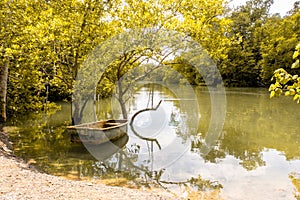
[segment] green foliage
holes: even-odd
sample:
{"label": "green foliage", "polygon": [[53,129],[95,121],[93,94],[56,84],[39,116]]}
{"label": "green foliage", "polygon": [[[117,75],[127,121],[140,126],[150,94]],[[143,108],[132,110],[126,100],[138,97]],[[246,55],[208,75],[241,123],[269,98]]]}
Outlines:
{"label": "green foliage", "polygon": [[300,54],[300,43],[296,46],[295,50],[296,50],[293,55],[293,59],[296,60],[292,65],[292,69],[294,69],[299,68],[299,64]]}
{"label": "green foliage", "polygon": [[[97,44],[115,33],[116,28],[108,21],[102,21],[98,18],[103,18],[107,16],[108,11],[114,7],[114,3],[98,1],[79,1],[69,0],[63,1],[22,0],[18,1],[7,1],[1,2],[1,21],[3,24],[1,32],[0,61],[0,67],[8,62],[9,68],[8,91],[8,112],[11,114],[24,113],[36,110],[41,110],[47,100],[60,100],[64,98],[70,99],[74,80],[80,65],[87,55]],[[47,94],[45,85],[49,85],[49,94]]]}
{"label": "green foliage", "polygon": [[[285,91],[285,96],[293,96],[293,100],[297,102],[299,105],[300,101],[300,77],[297,75],[292,75],[290,74],[285,70],[281,68],[276,70],[275,71],[272,79],[275,79],[276,81],[275,83],[270,85],[269,89],[270,93],[270,98],[277,97],[279,97],[283,92],[284,89]],[[292,65],[292,68],[299,68],[299,61],[300,55],[299,57],[300,47],[300,42],[296,47],[295,51],[293,55],[293,59],[296,60]]]}
{"label": "green foliage", "polygon": [[[294,9],[290,11],[289,15],[283,18],[277,15],[270,16],[268,12],[273,0],[258,0],[250,1],[234,10],[228,10],[226,0],[215,0],[211,1],[201,0],[192,1],[172,0],[153,0],[145,1],[139,0],[111,1],[89,0],[85,1],[69,0],[46,1],[42,0],[22,0],[16,1],[2,0],[0,4],[0,67],[9,67],[9,72],[7,94],[7,110],[10,115],[44,109],[46,101],[70,100],[73,89],[73,83],[82,64],[92,50],[103,41],[126,30],[154,27],[161,29],[174,30],[185,34],[201,44],[217,64],[226,85],[243,86],[260,86],[269,83],[274,70],[281,67],[285,70],[293,64],[292,68],[297,68],[299,64],[299,50],[292,54],[292,49],[299,40],[300,28],[299,22],[300,18],[299,4],[295,4]],[[125,57],[119,59],[107,68],[106,74],[102,77],[98,92],[104,97],[112,94],[117,80],[130,71],[132,75],[128,75],[127,80],[136,81],[135,76],[143,72],[147,66],[139,60],[132,62],[138,56],[134,54],[128,55],[127,63],[123,66]],[[151,71],[151,77],[160,80],[171,80],[175,83],[187,82],[197,85],[202,84],[202,77],[187,63],[175,57],[173,61],[178,64],[165,64],[165,68],[170,67],[175,70],[163,70],[163,74],[155,74],[155,71]],[[136,50],[141,58],[153,56],[158,56],[162,53],[160,49],[155,49],[150,53]],[[273,95],[278,96],[284,88],[275,87]],[[131,70],[139,65],[138,74]],[[286,72],[280,71],[274,78],[280,79],[279,75]],[[295,80],[290,77],[289,83],[296,84]],[[298,73],[300,69],[294,69],[294,73]],[[0,78],[5,81],[5,76]],[[287,95],[293,94],[292,90]]]}
{"label": "green foliage", "polygon": [[[179,77],[176,79],[182,83],[185,82],[187,82],[192,85],[199,85],[204,82],[203,78],[201,76],[198,72],[188,61],[183,59],[179,57],[177,57],[171,62],[167,64],[170,65],[172,69],[176,70],[177,74],[179,74],[183,77]],[[170,72],[172,72],[171,70]]]}
{"label": "green foliage", "polygon": [[[117,89],[120,90],[120,89],[125,91],[118,91],[124,94],[129,87],[130,84],[134,83],[140,74],[147,74],[146,69],[149,68],[145,66],[142,68],[135,68],[142,64],[143,60],[145,61],[151,57],[153,53],[150,49],[146,48],[142,48],[140,49],[136,49],[133,51],[125,53],[125,54],[117,59],[111,64],[105,68],[105,71],[100,80],[96,89],[97,94],[99,94],[102,98],[110,96],[114,93],[118,93]],[[121,84],[122,82],[124,88],[117,88],[119,80]],[[141,71],[143,68],[144,72],[136,72],[139,70]]]}
{"label": "green foliage", "polygon": [[261,68],[259,63],[262,59],[260,46],[264,41],[265,34],[263,26],[264,23],[268,17],[268,11],[273,2],[272,0],[253,0],[255,1],[250,1],[234,10],[230,15],[232,32],[231,30],[228,34],[232,41],[231,45],[226,50],[228,57],[228,59],[223,60],[220,64],[220,71],[224,78],[225,85],[234,86],[261,86],[262,84],[260,77]]}
{"label": "green foliage", "polygon": [[[260,63],[262,68],[261,75],[262,78],[265,83],[270,84],[271,78],[273,76],[273,72],[278,68],[282,68],[286,70],[290,69],[291,65],[293,64],[294,60],[292,59],[295,46],[299,42],[300,28],[299,22],[300,16],[300,12],[296,12],[291,15],[286,17],[282,19],[278,16],[273,16],[268,19],[264,25],[264,29],[266,34],[263,42],[261,46],[262,59]],[[297,70],[292,70],[296,73],[297,73]]]}

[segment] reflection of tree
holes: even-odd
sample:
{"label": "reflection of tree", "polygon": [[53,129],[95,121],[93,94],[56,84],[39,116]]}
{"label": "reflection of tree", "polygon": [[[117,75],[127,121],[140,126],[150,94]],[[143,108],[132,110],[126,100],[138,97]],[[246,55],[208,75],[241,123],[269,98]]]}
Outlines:
{"label": "reflection of tree", "polygon": [[289,177],[291,180],[296,189],[297,192],[295,194],[295,198],[298,200],[300,200],[300,174],[298,173],[291,173],[289,176]]}
{"label": "reflection of tree", "polygon": [[[144,140],[151,143],[152,148],[148,148],[149,152],[149,159],[146,163],[140,164],[136,164],[140,149],[139,145],[133,145],[129,149],[128,146],[124,152],[124,150],[119,152],[120,158],[123,163],[121,171],[118,171],[118,173],[123,173],[123,170],[129,178],[138,185],[142,185],[146,187],[151,187],[151,185],[155,187],[161,187],[167,190],[170,185],[183,186],[196,189],[198,191],[203,191],[209,189],[218,189],[223,187],[216,182],[212,182],[208,180],[203,180],[200,176],[196,178],[193,177],[184,181],[168,181],[162,180],[163,175],[166,169],[162,168],[157,170],[153,170],[151,163],[153,160],[155,155],[153,153],[153,143],[158,141],[150,138],[140,137],[140,139]],[[132,130],[139,136],[134,129]],[[158,104],[157,108],[161,104]]]}
{"label": "reflection of tree", "polygon": [[222,185],[214,181],[206,180],[202,179],[200,176],[196,177],[192,177],[184,181],[167,181],[161,179],[166,169],[151,170],[149,166],[144,164],[139,165],[133,164],[131,156],[135,160],[136,156],[131,152],[136,152],[137,155],[139,153],[134,150],[127,149],[125,151],[121,151],[118,153],[119,157],[119,161],[122,160],[121,169],[117,168],[117,164],[110,161],[115,157],[105,162],[106,164],[101,163],[102,168],[98,166],[98,174],[101,174],[101,178],[117,178],[111,176],[117,176],[120,178],[125,178],[137,187],[142,187],[140,186],[149,187],[160,187],[167,190],[171,185],[175,186],[182,186],[192,188],[197,191],[201,191],[212,190],[222,188]]}
{"label": "reflection of tree", "polygon": [[182,139],[182,143],[186,143],[190,140],[191,132],[192,130],[187,127],[188,122],[187,117],[186,117],[183,115],[182,114],[180,120],[175,123],[177,123],[176,128],[176,135],[180,137]]}
{"label": "reflection of tree", "polygon": [[206,162],[210,161],[208,162],[216,163],[218,159],[225,158],[226,154],[218,149],[216,145],[216,147],[211,149],[211,150],[208,154],[204,155],[201,154],[201,150],[203,147],[204,142],[203,144],[201,141],[194,140],[191,144],[191,151],[197,153],[199,153]]}
{"label": "reflection of tree", "polygon": [[[299,158],[299,147],[298,143],[300,138],[298,133],[299,127],[294,125],[294,121],[290,119],[297,119],[298,115],[294,110],[299,109],[294,105],[285,106],[283,110],[282,106],[282,101],[272,102],[269,101],[269,96],[263,90],[262,92],[255,90],[247,89],[245,95],[241,95],[242,91],[235,92],[227,95],[228,100],[227,109],[228,112],[227,117],[228,119],[224,128],[226,132],[222,143],[222,149],[229,154],[234,156],[242,160],[242,165],[247,169],[255,169],[256,167],[264,165],[261,153],[266,148],[270,148],[284,152],[288,160],[291,159]],[[277,120],[280,115],[280,122]],[[278,105],[279,109],[275,109]]]}
{"label": "reflection of tree", "polygon": [[223,188],[223,186],[216,181],[205,180],[200,176],[196,177],[198,178],[192,177],[185,181],[178,182],[166,181],[160,181],[159,180],[160,184],[170,185],[174,185],[183,186],[196,189],[196,191],[205,191],[209,189],[211,190]]}
{"label": "reflection of tree", "polygon": [[263,146],[261,146],[255,143],[251,137],[251,133],[247,132],[242,132],[242,130],[237,130],[234,128],[228,130],[231,134],[227,134],[224,138],[222,142],[222,149],[226,149],[226,153],[235,157],[241,160],[241,165],[245,168],[249,170],[252,170],[257,168],[257,167],[265,165],[265,163],[262,159],[262,155],[261,153],[263,150]]}
{"label": "reflection of tree", "polygon": [[[247,138],[248,134],[242,134],[239,132],[235,132],[234,129],[229,129],[231,130],[229,134],[226,134],[226,138],[225,136],[224,139],[218,141],[216,145],[211,150],[207,155],[202,156],[205,161],[216,163],[218,160],[226,157],[226,155],[231,155],[236,158],[241,160],[241,164],[245,169],[250,170],[256,169],[256,168],[265,164],[260,153],[263,149],[256,145],[250,142],[249,138]],[[204,140],[200,137],[194,137],[192,143],[191,147],[191,151],[201,154],[201,150],[205,144]]]}
{"label": "reflection of tree", "polygon": [[56,114],[56,118],[52,118],[52,113],[41,113],[37,114],[31,114],[30,116],[26,116],[26,119],[16,120],[13,125],[19,128],[17,131],[10,133],[10,137],[13,142],[14,149],[14,153],[18,156],[22,157],[30,163],[34,163],[40,169],[44,170],[49,173],[52,173],[55,167],[57,171],[60,170],[60,163],[65,162],[64,158],[65,159],[71,145],[69,136],[65,132],[65,126],[70,123],[68,120],[59,122],[60,124],[56,121],[59,116],[60,115]]}
{"label": "reflection of tree", "polygon": [[[149,188],[151,184],[152,185],[166,189],[171,185],[183,186],[188,187],[195,188],[200,191],[201,190],[214,189],[221,188],[221,185],[214,182],[208,180],[204,180],[200,177],[195,178],[193,177],[185,181],[180,182],[175,182],[162,180],[162,177],[166,169],[152,170],[151,163],[152,162],[151,157],[154,152],[149,152],[149,159],[142,163],[135,164],[138,160],[140,147],[135,144],[129,148],[127,147],[126,151],[122,153],[122,159],[124,164],[121,171],[118,171],[118,176],[123,176],[126,170],[126,177],[135,182],[135,179],[139,179],[136,183],[138,185],[142,185]],[[183,141],[181,142],[185,143],[189,139],[190,133],[190,127],[187,126],[189,119],[187,115],[182,113],[183,111],[180,109],[187,109],[185,108],[181,108],[182,105],[178,102],[182,99],[177,100],[172,100],[173,104],[173,112],[171,112],[170,117],[169,125],[174,127],[176,131],[176,135],[180,137]],[[155,89],[161,92],[168,97],[179,98],[174,94],[167,88],[165,88],[160,85],[147,84],[142,87],[149,87],[153,89],[153,87],[160,87]],[[144,137],[132,129],[132,132],[141,139],[151,143],[153,145],[154,141],[159,145],[158,141],[154,138],[148,138]],[[144,111],[156,110],[160,104],[160,102],[156,107],[148,108],[140,110],[133,115],[131,123],[134,120],[135,116]],[[149,148],[148,147],[149,151],[153,151],[153,148]],[[192,110],[195,111],[195,107],[192,107]],[[139,174],[139,177],[136,177],[136,174]],[[197,115],[194,119],[198,119]],[[193,123],[189,125],[193,125]],[[191,130],[193,130],[192,126]]]}
{"label": "reflection of tree", "polygon": [[[95,179],[109,180],[108,184],[125,185],[132,187],[155,187],[168,188],[173,185],[195,188],[197,190],[202,190],[213,189],[218,187],[217,183],[202,179],[201,177],[194,177],[182,182],[175,182],[163,180],[165,169],[152,170],[151,163],[151,158],[146,162],[137,164],[140,151],[140,146],[137,144],[133,144],[125,149],[122,149],[107,159],[106,160],[98,161],[87,151],[85,147],[79,144],[72,144],[67,133],[65,131],[65,125],[70,124],[67,120],[64,125],[60,124],[52,123],[51,119],[56,119],[59,117],[41,117],[41,115],[31,116],[27,121],[21,121],[19,122],[26,125],[21,129],[22,134],[16,133],[13,137],[16,154],[24,158],[39,169],[51,174],[62,176],[73,179],[88,179],[92,177]],[[66,113],[64,110],[62,113]]]}
{"label": "reflection of tree", "polygon": [[[289,106],[285,106],[283,110],[281,107],[284,100],[281,99],[270,102],[269,99],[268,94],[263,91],[259,91],[256,89],[237,89],[237,91],[231,90],[227,91],[227,118],[223,130],[223,136],[214,147],[210,153],[204,158],[212,162],[216,162],[219,158],[223,158],[227,155],[231,155],[240,160],[241,160],[241,166],[248,170],[256,169],[257,167],[265,165],[261,153],[266,148],[271,148],[285,153],[287,160],[299,158],[299,144],[300,138],[298,133],[299,126],[295,126],[295,120],[298,116],[296,110],[298,109],[297,105],[290,104]],[[201,99],[204,99],[200,106],[201,114],[200,132],[205,133],[202,129],[205,124],[209,124],[210,114],[205,108],[207,100],[203,94]],[[199,137],[192,138],[192,151],[197,152],[202,156],[200,150],[206,144],[203,140],[206,134],[204,134]],[[288,117],[281,117],[280,121],[276,120],[280,116],[290,116]],[[281,109],[273,109],[278,106]]]}

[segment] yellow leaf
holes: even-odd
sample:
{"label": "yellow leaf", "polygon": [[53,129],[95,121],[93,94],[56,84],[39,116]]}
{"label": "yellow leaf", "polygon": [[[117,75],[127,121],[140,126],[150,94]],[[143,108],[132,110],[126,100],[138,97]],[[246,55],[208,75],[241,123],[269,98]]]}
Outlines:
{"label": "yellow leaf", "polygon": [[288,90],[286,93],[285,91],[285,96],[289,96],[290,94],[290,92]]}
{"label": "yellow leaf", "polygon": [[296,69],[294,68],[299,68],[299,59],[297,59],[295,63],[293,63],[291,68]]}
{"label": "yellow leaf", "polygon": [[273,98],[275,95],[275,91],[272,91],[270,94],[270,98]]}
{"label": "yellow leaf", "polygon": [[271,84],[269,88],[269,91],[272,91],[277,87],[273,84]]}
{"label": "yellow leaf", "polygon": [[299,51],[295,51],[293,55],[293,59],[296,59],[299,55]]}
{"label": "yellow leaf", "polygon": [[296,80],[298,77],[298,75],[295,75],[291,78],[294,80]]}
{"label": "yellow leaf", "polygon": [[293,95],[297,92],[293,89],[290,89],[289,91],[290,95]]}

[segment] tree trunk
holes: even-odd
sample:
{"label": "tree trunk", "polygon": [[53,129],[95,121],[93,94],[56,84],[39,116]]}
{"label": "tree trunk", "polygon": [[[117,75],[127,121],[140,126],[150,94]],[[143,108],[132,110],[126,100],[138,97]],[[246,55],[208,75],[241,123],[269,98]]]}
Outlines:
{"label": "tree trunk", "polygon": [[127,119],[127,112],[124,100],[123,99],[123,91],[122,84],[119,78],[118,85],[119,93],[118,100],[121,107],[123,119]]}
{"label": "tree trunk", "polygon": [[3,126],[6,121],[6,101],[7,89],[8,71],[8,65],[6,64],[3,66],[1,66],[0,71],[0,129]]}

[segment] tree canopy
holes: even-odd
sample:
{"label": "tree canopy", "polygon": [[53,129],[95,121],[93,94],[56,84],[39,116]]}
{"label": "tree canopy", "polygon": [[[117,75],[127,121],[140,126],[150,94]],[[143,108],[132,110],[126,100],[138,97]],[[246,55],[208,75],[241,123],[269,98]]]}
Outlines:
{"label": "tree canopy", "polygon": [[[252,0],[234,9],[229,8],[227,0],[214,0],[210,1],[202,0],[191,1],[173,0],[150,0],[146,1],[140,0],[107,1],[97,0],[59,0],[55,1],[35,0],[21,0],[17,1],[3,0],[0,4],[0,22],[1,26],[0,37],[0,83],[1,123],[6,120],[6,112],[8,116],[46,109],[45,104],[49,107],[53,106],[52,102],[63,100],[70,101],[72,93],[74,81],[83,62],[91,51],[102,42],[129,29],[154,28],[172,30],[185,34],[203,46],[217,65],[226,86],[269,86],[273,74],[276,79],[278,84],[286,84],[278,79],[288,69],[294,74],[299,74],[298,45],[295,54],[294,50],[300,39],[300,19],[299,2],[284,18],[277,14],[270,14],[269,10],[273,0]],[[192,84],[202,84],[201,78],[182,58],[178,57],[167,64],[185,77]],[[100,89],[103,96],[112,91],[113,84],[118,77],[117,73],[127,55],[121,57],[111,66],[110,70],[102,80]],[[286,95],[292,95],[298,101],[297,86],[290,85]],[[173,76],[170,71],[164,70],[159,76],[163,77]],[[132,63],[128,62],[124,70],[129,70],[140,61]],[[295,76],[283,75],[289,77],[288,83],[298,80]],[[276,87],[272,96],[280,93],[281,88]],[[289,69],[292,64],[294,69]],[[146,56],[150,52],[144,52]]]}

